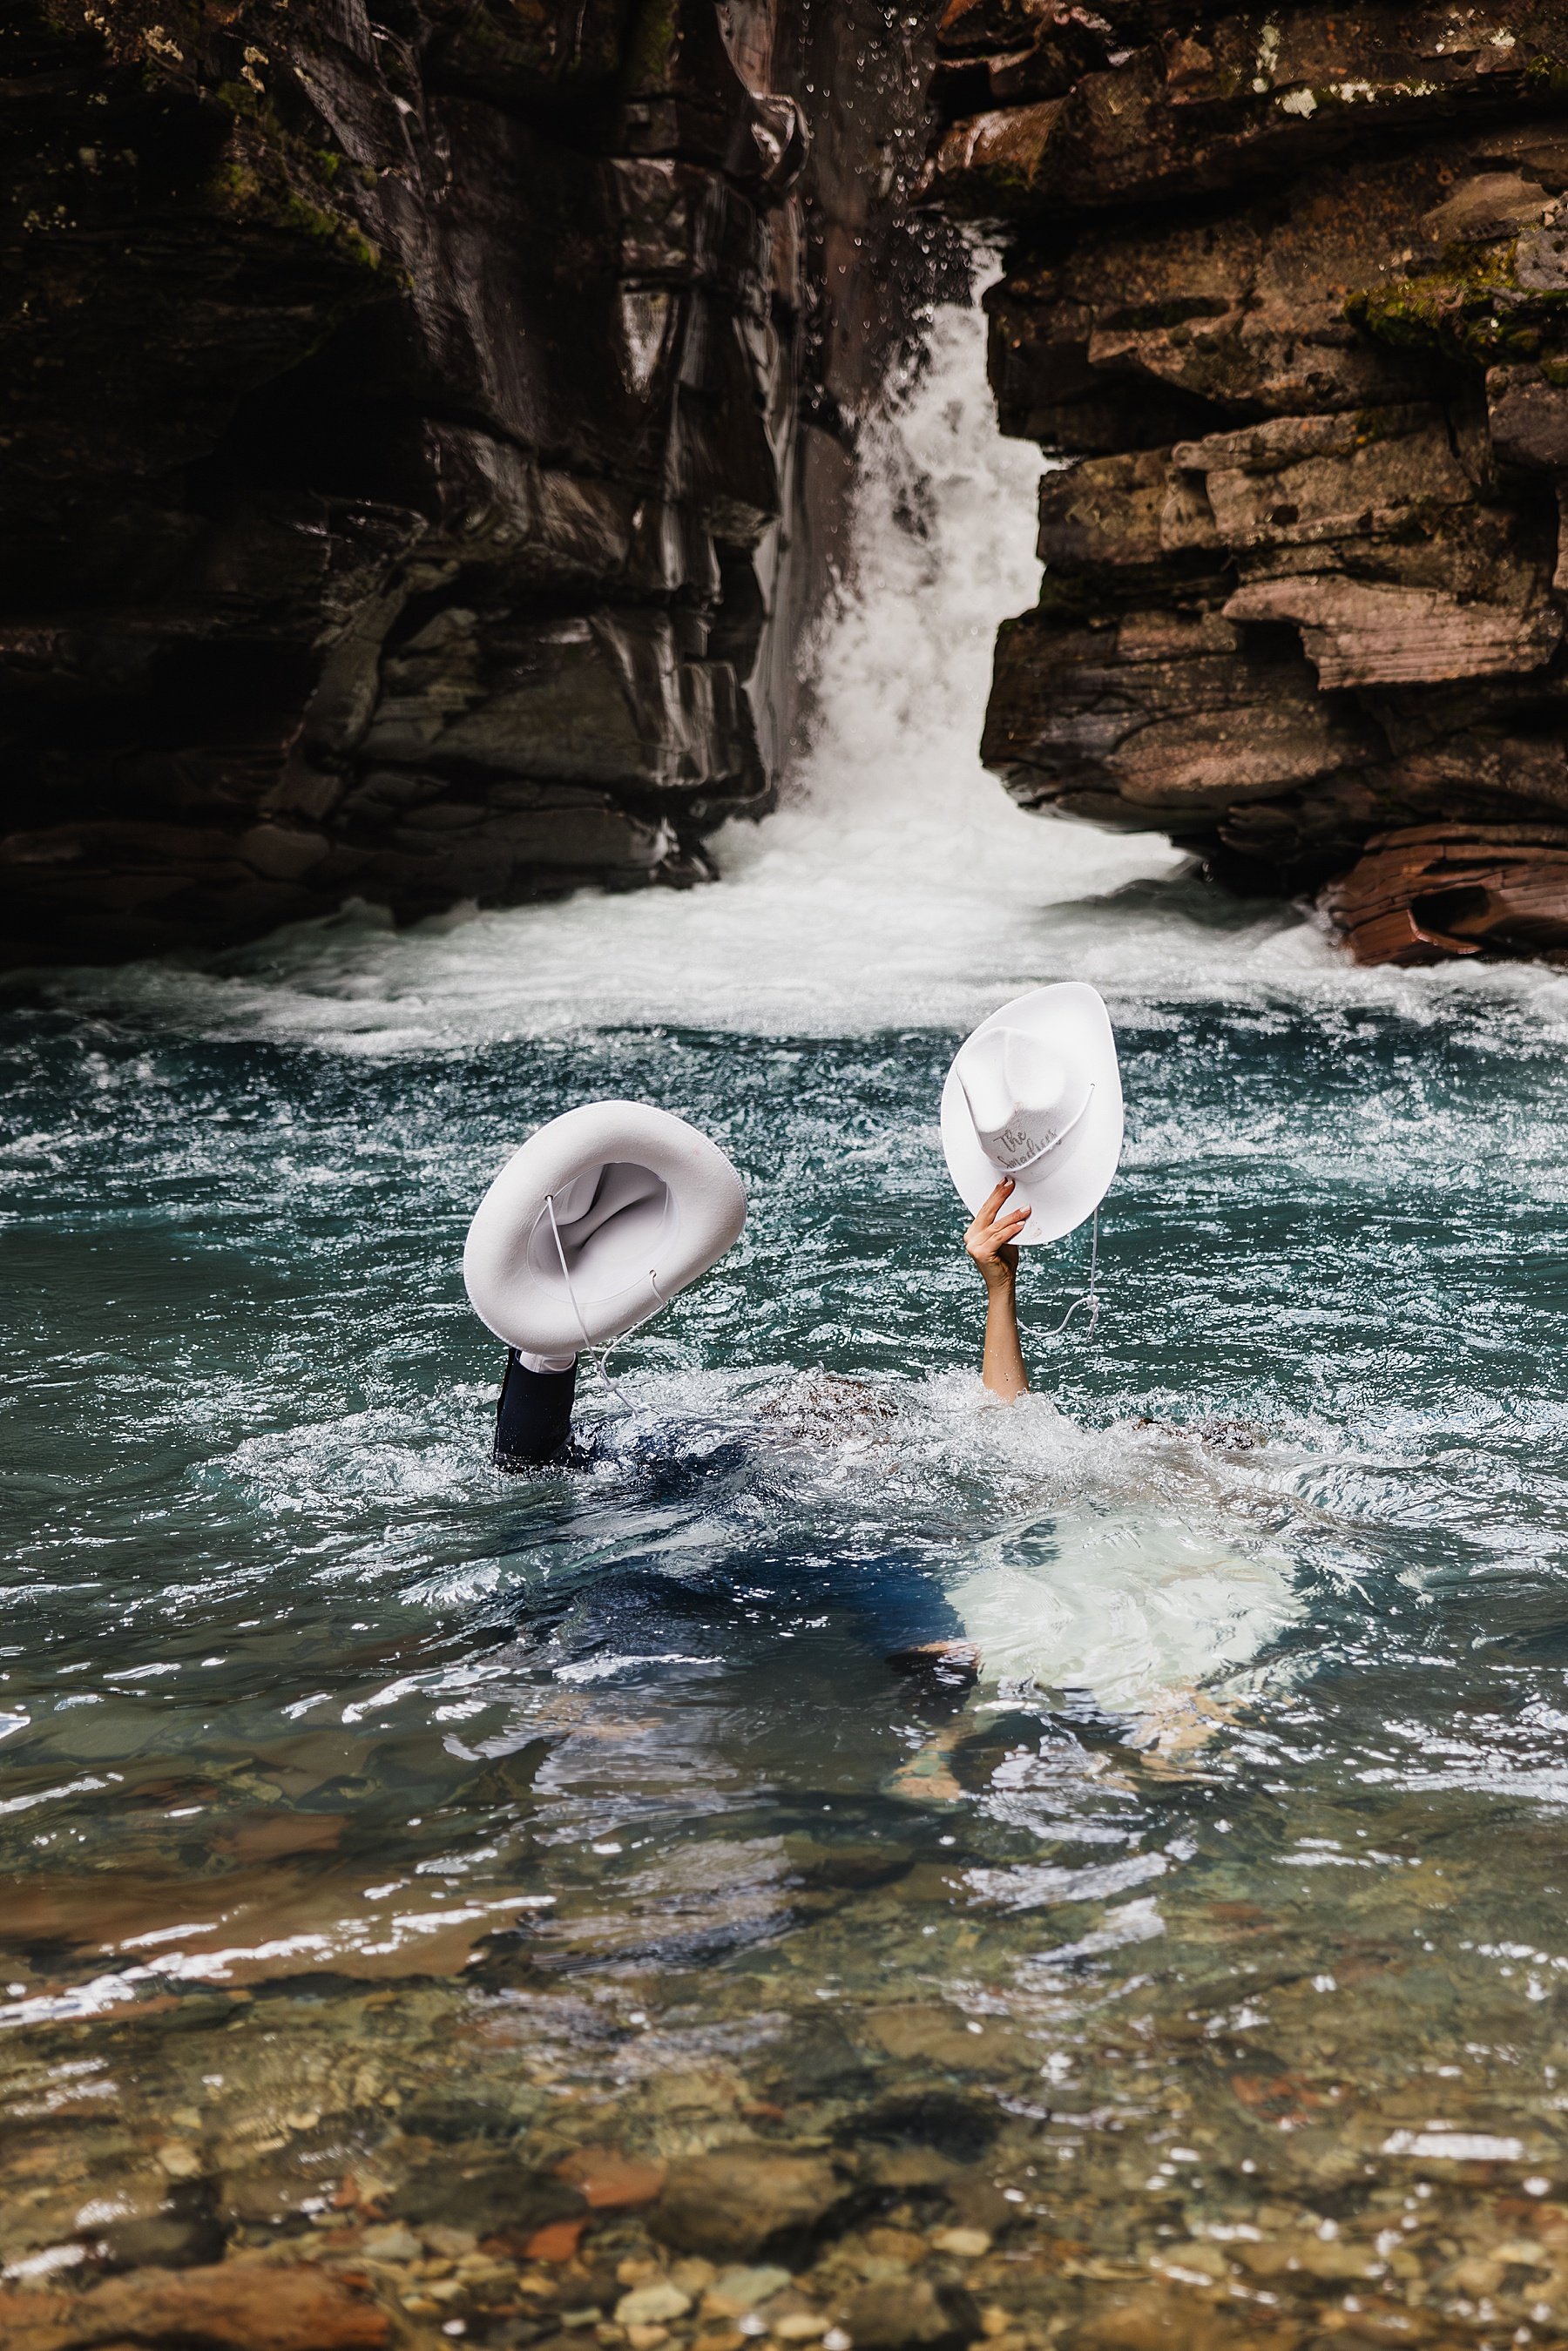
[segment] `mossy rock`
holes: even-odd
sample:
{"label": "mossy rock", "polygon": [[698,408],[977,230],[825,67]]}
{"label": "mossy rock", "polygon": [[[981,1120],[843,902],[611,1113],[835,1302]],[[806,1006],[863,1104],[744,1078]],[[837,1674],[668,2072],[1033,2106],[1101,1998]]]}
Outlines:
{"label": "mossy rock", "polygon": [[1346,318],[1362,331],[1394,347],[1445,354],[1487,367],[1504,358],[1537,357],[1549,327],[1568,314],[1568,291],[1521,287],[1516,271],[1517,243],[1511,243],[1458,267],[1456,253],[1448,255],[1449,268],[1438,276],[1396,279],[1353,292],[1343,306]]}
{"label": "mossy rock", "polygon": [[318,197],[329,197],[345,159],[338,150],[309,146],[281,126],[268,101],[240,83],[222,84],[218,96],[234,120],[229,151],[212,172],[207,189],[217,208],[232,218],[306,236],[359,273],[380,273],[384,266],[380,249],[352,221]]}

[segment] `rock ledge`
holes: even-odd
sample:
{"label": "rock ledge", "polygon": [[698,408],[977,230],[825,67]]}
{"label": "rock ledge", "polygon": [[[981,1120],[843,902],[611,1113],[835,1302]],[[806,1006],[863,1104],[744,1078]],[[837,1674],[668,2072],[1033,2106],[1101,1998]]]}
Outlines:
{"label": "rock ledge", "polygon": [[1105,824],[1164,829],[1241,887],[1315,893],[1365,961],[1568,948],[1568,681],[1559,518],[1568,465],[1568,8],[1559,0],[1511,0],[1460,13],[1375,1],[1352,12],[1296,5],[1260,14],[1174,0],[951,0],[941,25],[926,198],[959,218],[1001,224],[1010,240],[1006,275],[990,297],[992,378],[1004,429],[1072,462],[1043,483],[1040,550],[1047,570],[1040,608],[1002,631],[984,753],[1020,802]]}

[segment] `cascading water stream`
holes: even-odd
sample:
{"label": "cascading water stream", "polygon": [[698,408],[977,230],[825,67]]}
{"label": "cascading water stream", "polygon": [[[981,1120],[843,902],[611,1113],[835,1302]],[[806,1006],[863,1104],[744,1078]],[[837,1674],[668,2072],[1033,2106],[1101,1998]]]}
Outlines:
{"label": "cascading water stream", "polygon": [[[69,2119],[69,2137],[0,2157],[0,2258],[18,2278],[80,2259],[77,2212],[201,2179],[246,2247],[313,2231],[346,2174],[419,2226],[436,2176],[545,2178],[580,2139],[659,2154],[767,2135],[838,2156],[904,2239],[981,2211],[975,2296],[1091,2296],[1112,2275],[1179,2304],[1208,2278],[1257,2324],[1319,2324],[1319,2299],[1423,2294],[1455,2325],[1454,2244],[1474,2252],[1514,2340],[1545,2288],[1500,2253],[1559,2174],[1560,1844],[1568,1780],[1562,1593],[1568,1518],[1561,1374],[1564,979],[1533,968],[1358,974],[1302,914],[1211,897],[1162,845],[1047,825],[1016,811],[975,759],[995,624],[1031,599],[1031,455],[994,438],[974,317],[939,317],[928,361],[872,436],[852,590],[823,640],[818,732],[785,808],[720,842],[719,888],[460,916],[398,936],[360,914],[209,965],[57,977],[5,1016],[5,1276],[20,1307],[2,1419],[7,1635],[0,1686],[1,2020],[12,2109]],[[468,1313],[456,1275],[464,1227],[519,1136],[576,1099],[622,1093],[659,1101],[711,1131],[746,1173],[753,1210],[740,1248],[617,1357],[636,1411],[603,1424],[591,1468],[509,1484],[486,1467],[498,1352]],[[1040,1337],[1081,1270],[1075,1244],[1035,1256],[1023,1303],[1038,1394],[992,1410],[976,1380],[980,1303],[935,1130],[939,1083],[963,1025],[1017,987],[1071,972],[1105,987],[1124,1050],[1130,1142],[1107,1211],[1095,1343]],[[964,1634],[987,1652],[980,1689],[956,1698],[893,1661],[914,1645]],[[800,2293],[831,2315],[841,2286],[828,2252]]]}
{"label": "cascading water stream", "polygon": [[193,970],[180,960],[43,982],[56,1002],[109,1003],[212,1033],[287,1037],[386,1052],[654,1019],[754,1033],[840,1035],[913,1023],[967,1024],[1017,988],[1071,973],[1124,999],[1237,998],[1395,1007],[1422,1018],[1427,1006],[1474,998],[1530,1004],[1535,1017],[1568,1022],[1568,982],[1533,967],[1455,966],[1436,976],[1354,970],[1317,925],[1291,908],[1238,905],[1182,879],[1186,862],[1157,836],[1118,836],[1025,815],[980,766],[977,752],[998,623],[1035,601],[1040,574],[1033,550],[1038,452],[998,436],[985,373],[984,321],[977,309],[937,310],[921,360],[864,434],[852,572],[818,632],[814,727],[777,812],[760,824],[733,822],[713,844],[725,885],[684,895],[584,893],[555,905],[447,915],[398,935],[371,909],[293,931]]}

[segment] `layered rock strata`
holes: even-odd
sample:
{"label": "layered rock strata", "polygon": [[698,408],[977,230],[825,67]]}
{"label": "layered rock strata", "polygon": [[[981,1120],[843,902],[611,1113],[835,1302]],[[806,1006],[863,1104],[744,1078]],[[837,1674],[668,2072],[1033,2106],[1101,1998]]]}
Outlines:
{"label": "layered rock strata", "polygon": [[789,0],[23,0],[1,27],[7,312],[0,468],[0,720],[7,742],[0,845],[0,955],[14,962],[230,941],[361,896],[412,916],[469,896],[494,903],[598,880],[620,885],[702,874],[704,835],[727,814],[764,806],[791,716],[792,646],[813,594],[813,483],[841,485],[856,409],[888,346],[846,323],[831,296],[874,268],[902,294],[894,226],[917,152],[923,18],[856,0],[824,26]]}
{"label": "layered rock strata", "polygon": [[1365,960],[1568,948],[1568,567],[1559,555],[1560,496],[1568,473],[1568,15],[1566,0],[1500,0],[1490,7],[1290,6],[1244,13],[1176,0],[951,0],[942,23],[929,196],[955,216],[1006,226],[1007,272],[990,296],[992,375],[1004,429],[1072,462],[1046,475],[1040,506],[1041,604],[1002,631],[985,753],[1021,802],[1112,825],[1163,828],[1245,886],[1316,892]]}

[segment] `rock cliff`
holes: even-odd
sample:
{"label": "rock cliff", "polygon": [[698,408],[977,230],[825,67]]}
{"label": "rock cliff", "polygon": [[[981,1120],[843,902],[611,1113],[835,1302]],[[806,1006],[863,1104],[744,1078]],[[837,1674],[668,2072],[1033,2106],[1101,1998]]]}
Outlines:
{"label": "rock cliff", "polygon": [[703,835],[728,813],[762,807],[789,725],[793,643],[814,594],[854,423],[915,302],[902,200],[919,157],[926,17],[863,0],[815,17],[805,0],[18,0],[0,26],[6,334],[0,450],[0,717],[7,745],[0,838],[0,956],[12,962],[227,942],[361,895],[411,916],[454,902],[701,875]]}
{"label": "rock cliff", "polygon": [[1191,0],[950,0],[941,24],[928,198],[961,220],[1003,224],[1011,247],[990,301],[992,376],[1004,428],[1073,462],[1047,473],[1040,505],[1041,604],[1001,632],[985,753],[1021,802],[1113,825],[1163,828],[1243,885],[1316,892],[1364,961],[1568,949],[1568,566],[1558,551],[1568,461],[1568,0],[1237,10]]}

